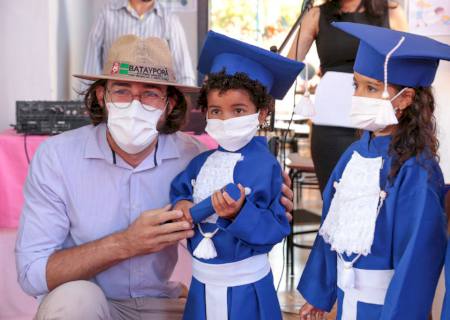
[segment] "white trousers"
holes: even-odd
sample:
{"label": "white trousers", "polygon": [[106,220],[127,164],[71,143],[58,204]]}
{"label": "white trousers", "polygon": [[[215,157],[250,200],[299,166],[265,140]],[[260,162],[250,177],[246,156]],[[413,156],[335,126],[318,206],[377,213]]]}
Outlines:
{"label": "white trousers", "polygon": [[39,307],[35,320],[112,320],[131,320],[140,319],[163,320],[180,320],[183,314],[185,303],[185,299],[154,298],[147,297],[122,300],[115,300],[107,299],[100,287],[89,281],[74,281],[63,284],[51,291],[43,300]]}

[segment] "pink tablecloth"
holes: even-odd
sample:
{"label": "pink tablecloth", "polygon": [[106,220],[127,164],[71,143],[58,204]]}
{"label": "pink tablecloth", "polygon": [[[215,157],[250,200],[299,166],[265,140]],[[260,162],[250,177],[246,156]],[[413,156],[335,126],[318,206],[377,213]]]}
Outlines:
{"label": "pink tablecloth", "polygon": [[[16,133],[13,129],[9,129],[0,134],[0,228],[16,228],[19,222],[19,218],[23,203],[23,198],[22,189],[26,178],[28,167],[25,150],[24,140],[24,136]],[[38,147],[48,136],[27,136],[27,148],[30,159]],[[196,136],[195,137],[209,148],[214,148],[218,145],[207,134]]]}

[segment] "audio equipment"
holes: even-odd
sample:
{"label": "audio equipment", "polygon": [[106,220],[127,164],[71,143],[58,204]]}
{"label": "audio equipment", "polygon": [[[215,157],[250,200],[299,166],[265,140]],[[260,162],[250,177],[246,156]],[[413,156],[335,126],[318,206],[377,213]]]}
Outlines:
{"label": "audio equipment", "polygon": [[16,124],[15,128],[18,133],[24,133],[28,135],[52,135],[80,127],[91,123],[89,116],[83,101],[16,101]]}

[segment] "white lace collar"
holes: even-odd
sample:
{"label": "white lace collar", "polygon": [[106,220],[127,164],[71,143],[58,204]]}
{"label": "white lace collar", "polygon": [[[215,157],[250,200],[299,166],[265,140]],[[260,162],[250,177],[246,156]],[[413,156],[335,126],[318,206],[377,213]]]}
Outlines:
{"label": "white lace collar", "polygon": [[319,232],[325,241],[330,244],[332,249],[340,254],[346,253],[348,255],[354,254],[363,255],[367,255],[371,252],[371,248],[374,239],[375,227],[378,214],[386,194],[385,192],[380,190],[380,171],[384,162],[381,157],[373,158],[365,158],[355,151],[346,166],[339,182],[333,183],[336,191],[326,218]]}

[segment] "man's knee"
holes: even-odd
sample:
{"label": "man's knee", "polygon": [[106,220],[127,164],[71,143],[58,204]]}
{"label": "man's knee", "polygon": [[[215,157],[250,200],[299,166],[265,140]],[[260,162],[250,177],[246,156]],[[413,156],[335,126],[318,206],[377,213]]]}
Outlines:
{"label": "man's knee", "polygon": [[110,319],[110,315],[107,301],[101,289],[93,283],[88,281],[72,281],[64,284],[54,289],[45,297],[40,306],[35,320],[65,319],[69,320],[76,319]]}

